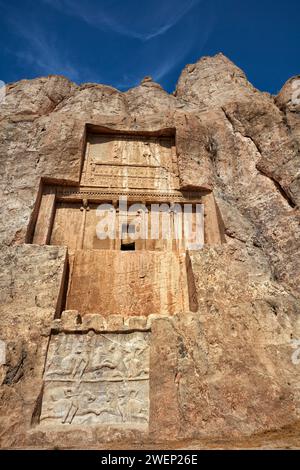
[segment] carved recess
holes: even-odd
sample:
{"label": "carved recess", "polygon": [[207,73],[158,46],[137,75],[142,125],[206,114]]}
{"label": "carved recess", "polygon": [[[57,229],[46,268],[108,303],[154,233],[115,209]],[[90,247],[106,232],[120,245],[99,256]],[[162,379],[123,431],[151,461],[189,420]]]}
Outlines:
{"label": "carved recess", "polygon": [[179,189],[179,185],[177,159],[174,138],[168,137],[149,137],[117,135],[94,135],[92,134],[88,136],[85,160],[81,182],[81,185],[111,188],[171,190]]}
{"label": "carved recess", "polygon": [[149,332],[113,333],[97,334],[92,331],[86,334],[60,333],[52,336],[50,342],[46,363],[44,378],[44,390],[40,420],[40,424],[55,425],[111,424],[115,423],[135,425],[148,424],[149,415]]}

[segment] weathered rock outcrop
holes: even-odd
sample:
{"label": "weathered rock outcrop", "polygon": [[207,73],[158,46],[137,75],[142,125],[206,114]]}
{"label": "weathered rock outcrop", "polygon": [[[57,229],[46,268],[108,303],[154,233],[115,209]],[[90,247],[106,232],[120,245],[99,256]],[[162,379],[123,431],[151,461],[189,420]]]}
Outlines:
{"label": "weathered rock outcrop", "polygon": [[[182,70],[175,94],[170,95],[152,80],[145,80],[137,87],[122,93],[111,87],[95,84],[75,85],[65,78],[54,76],[22,81],[8,86],[6,101],[0,106],[1,224],[1,274],[0,285],[1,307],[0,339],[6,343],[6,361],[0,368],[0,438],[2,447],[56,446],[69,447],[75,446],[96,447],[99,442],[164,442],[171,446],[171,441],[222,438],[235,439],[289,426],[299,426],[300,410],[299,354],[295,356],[296,340],[300,340],[300,105],[292,101],[294,79],[289,80],[277,97],[257,91],[247,80],[243,72],[220,53],[214,57],[206,57]],[[150,407],[150,432],[134,430],[80,429],[74,434],[69,430],[42,430],[37,425],[43,371],[50,329],[62,298],[61,283],[67,253],[63,247],[30,245],[25,237],[42,180],[71,184],[79,183],[86,123],[122,131],[147,131],[175,128],[180,188],[213,190],[224,229],[224,244],[206,247],[190,254],[196,289],[198,310],[170,317],[152,317],[153,342],[150,365],[161,364],[149,383],[155,399]]]}

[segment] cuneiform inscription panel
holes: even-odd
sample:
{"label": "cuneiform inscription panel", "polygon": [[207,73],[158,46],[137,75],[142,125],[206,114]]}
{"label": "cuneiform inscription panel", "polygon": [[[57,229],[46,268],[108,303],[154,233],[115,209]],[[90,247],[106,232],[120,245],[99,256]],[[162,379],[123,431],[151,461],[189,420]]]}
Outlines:
{"label": "cuneiform inscription panel", "polygon": [[41,424],[71,424],[75,425],[92,424],[147,424],[149,415],[149,333],[144,332],[101,334],[90,332],[86,334],[60,333],[51,337],[46,363],[44,379],[44,390],[40,420]]}

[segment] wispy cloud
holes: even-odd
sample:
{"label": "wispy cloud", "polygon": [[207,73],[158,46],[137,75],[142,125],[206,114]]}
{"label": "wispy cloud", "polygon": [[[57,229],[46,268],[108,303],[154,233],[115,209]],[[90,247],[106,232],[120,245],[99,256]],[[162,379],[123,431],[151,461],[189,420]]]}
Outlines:
{"label": "wispy cloud", "polygon": [[[145,75],[150,75],[157,81],[164,81],[166,76],[185,61],[192,48],[197,44],[198,51],[203,46],[212,30],[212,20],[215,16],[214,0],[153,0],[146,2],[139,0],[86,0],[82,2],[71,0],[42,0],[41,9],[37,12],[22,12],[8,3],[3,7],[4,13],[3,17],[11,27],[14,46],[7,44],[6,49],[18,58],[18,67],[22,62],[23,70],[30,69],[41,75],[56,74],[64,75],[79,83],[90,81],[109,83],[122,90],[136,86]],[[92,51],[89,44],[99,41],[99,46]],[[74,47],[70,51],[66,35]],[[198,4],[197,11],[190,12]],[[49,4],[56,9],[48,10]],[[17,43],[15,36],[22,38]],[[93,24],[94,28],[84,26]],[[118,37],[116,32],[124,36]],[[132,41],[133,37],[139,41]]]}
{"label": "wispy cloud", "polygon": [[[171,40],[172,47],[170,47],[170,43],[167,37],[162,41],[153,45],[151,40],[143,45],[143,56],[150,59],[141,62],[141,65],[136,63],[136,70],[140,71],[139,75],[140,79],[146,75],[151,75],[155,81],[162,83],[170,73],[171,74],[178,66],[186,64],[186,59],[192,48],[197,44],[198,51],[202,50],[207,42],[213,30],[216,19],[216,14],[214,0],[209,0],[209,2],[203,2],[203,7],[197,17],[196,23],[188,23],[194,26],[190,28],[187,34],[182,34],[182,29],[180,34],[173,34]],[[136,86],[133,82],[131,86]]]}
{"label": "wispy cloud", "polygon": [[29,66],[37,73],[43,75],[55,74],[67,76],[71,80],[78,82],[85,81],[94,74],[84,66],[78,67],[71,62],[68,56],[68,52],[65,46],[63,48],[58,44],[57,39],[53,33],[40,29],[36,22],[22,22],[17,15],[10,15],[7,21],[12,27],[16,35],[22,39],[14,49],[6,49],[12,54],[16,56],[24,65]]}
{"label": "wispy cloud", "polygon": [[48,75],[49,74],[62,74],[75,81],[80,81],[80,75],[77,68],[69,62],[68,58],[63,58],[58,48],[55,44],[55,39],[49,39],[49,35],[45,37],[44,33],[36,28],[28,30],[19,27],[16,31],[25,41],[24,45],[19,49],[14,51],[14,54],[21,60],[26,62],[31,66],[39,73]]}
{"label": "wispy cloud", "polygon": [[[108,6],[92,0],[87,0],[83,3],[73,0],[41,0],[45,3],[57,9],[66,14],[75,16],[90,25],[100,29],[113,32],[143,41],[148,41],[164,34],[173,27],[194,7],[199,4],[204,0],[187,0],[175,3],[168,1],[155,0],[151,5],[142,1],[138,8],[128,8],[128,1],[120,3],[116,6],[116,2],[110,1]],[[146,8],[148,5],[148,12]]]}
{"label": "wispy cloud", "polygon": [[[135,74],[127,73],[123,74],[123,78],[114,85],[121,90],[137,85],[143,76],[150,74],[157,81],[161,80],[173,70],[186,56],[196,40],[200,47],[204,45],[211,30],[211,11],[206,21],[201,20],[201,31],[196,27],[181,38],[172,38],[172,48],[168,48],[167,53],[162,51],[159,42],[159,48],[156,58],[153,52],[156,48],[154,39],[164,35],[167,41],[167,33],[176,25],[195,7],[205,3],[203,10],[205,15],[208,2],[204,0],[186,0],[176,2],[172,0],[153,0],[149,2],[137,2],[137,0],[127,0],[122,2],[115,0],[105,0],[101,1],[87,0],[83,3],[75,0],[43,0],[44,3],[50,5],[62,13],[73,16],[89,25],[106,32],[113,32],[131,38],[140,40],[141,49],[138,54],[140,58],[134,65]],[[150,59],[145,61],[145,56]]]}

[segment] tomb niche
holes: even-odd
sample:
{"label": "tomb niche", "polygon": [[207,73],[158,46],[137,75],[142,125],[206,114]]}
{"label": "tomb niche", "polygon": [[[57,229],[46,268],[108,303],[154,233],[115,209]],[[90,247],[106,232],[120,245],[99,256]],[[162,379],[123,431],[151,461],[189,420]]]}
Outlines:
{"label": "tomb niche", "polygon": [[[87,135],[80,182],[77,186],[44,182],[28,235],[33,244],[66,245],[68,254],[68,276],[66,280],[65,311],[76,310],[82,318],[88,314],[98,314],[105,318],[114,315],[146,317],[152,314],[167,316],[198,309],[191,263],[187,252],[194,241],[188,237],[178,222],[178,215],[184,214],[184,205],[189,204],[194,228],[205,221],[202,243],[220,243],[222,239],[217,210],[212,194],[206,191],[180,191],[174,131],[170,131],[141,135],[108,132],[100,133],[91,128]],[[132,332],[56,332],[51,335],[45,368],[43,393],[40,411],[40,425],[53,425],[116,424],[122,426],[147,426],[149,419],[149,370],[150,330]],[[102,237],[104,229],[99,229],[99,216],[115,216],[112,237]],[[169,227],[166,235],[162,229],[165,213],[160,208],[166,205]],[[156,238],[152,237],[154,218],[159,227]],[[200,219],[196,215],[196,205],[201,205],[202,211]],[[127,203],[126,207],[120,203],[120,198]],[[136,210],[131,209],[138,203]]]}
{"label": "tomb niche", "polygon": [[[109,132],[101,133],[95,128],[88,128],[80,181],[77,186],[67,185],[43,184],[31,242],[38,244],[62,245],[68,248],[69,271],[65,308],[77,310],[82,314],[97,313],[102,315],[121,314],[125,316],[159,313],[172,315],[197,308],[192,307],[188,290],[190,274],[186,271],[186,253],[195,242],[184,232],[183,215],[188,204],[192,210],[192,225],[205,235],[199,243],[219,243],[221,239],[216,208],[212,194],[204,191],[180,191],[174,130],[169,130],[141,135]],[[114,216],[114,223],[109,236],[100,228],[102,217]],[[201,205],[204,209],[199,219],[195,208]],[[126,207],[120,203],[120,198],[126,198]],[[166,231],[165,219],[166,215],[168,220]]]}

